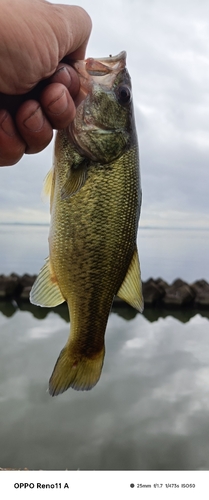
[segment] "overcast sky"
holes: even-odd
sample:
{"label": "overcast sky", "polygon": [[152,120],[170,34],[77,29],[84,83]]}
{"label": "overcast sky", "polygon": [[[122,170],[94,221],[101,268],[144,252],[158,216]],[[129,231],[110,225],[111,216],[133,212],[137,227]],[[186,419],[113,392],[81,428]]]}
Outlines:
{"label": "overcast sky", "polygon": [[[127,50],[127,66],[132,78],[135,113],[140,149],[141,173],[143,196],[141,219],[141,226],[209,227],[209,4],[208,0],[82,0],[72,2],[85,8],[93,19],[93,29],[87,52],[87,57],[115,55],[122,50]],[[52,163],[53,143],[44,152],[31,156],[25,156],[16,166],[0,168],[0,222],[15,221],[48,222],[49,205],[41,200],[41,192],[43,180]],[[64,0],[53,3],[70,3]]]}

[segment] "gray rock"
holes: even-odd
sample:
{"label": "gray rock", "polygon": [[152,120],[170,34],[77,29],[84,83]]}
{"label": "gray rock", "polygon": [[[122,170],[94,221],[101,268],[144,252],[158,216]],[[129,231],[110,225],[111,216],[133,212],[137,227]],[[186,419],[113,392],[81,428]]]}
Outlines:
{"label": "gray rock", "polygon": [[14,273],[13,273],[9,276],[7,276],[1,275],[0,280],[0,297],[1,299],[9,297],[12,297],[18,294],[20,290],[19,281],[19,276]]}
{"label": "gray rock", "polygon": [[206,281],[202,279],[197,281],[191,285],[190,286],[190,287],[195,295],[194,304],[195,307],[202,307],[206,308],[209,307],[209,285]]}
{"label": "gray rock", "polygon": [[158,278],[154,280],[156,285],[160,287],[165,291],[170,285],[165,281],[162,278]]}
{"label": "gray rock", "polygon": [[144,300],[145,307],[147,305],[153,305],[160,300],[163,296],[165,292],[164,288],[159,284],[158,284],[151,278],[147,281],[142,283],[142,287]]}
{"label": "gray rock", "polygon": [[27,273],[23,274],[25,275],[19,277],[19,281],[20,285],[24,288],[25,287],[32,287],[33,284],[37,276],[35,275],[30,275]]}
{"label": "gray rock", "polygon": [[20,299],[23,300],[29,300],[30,290],[31,292],[31,286],[25,286],[21,292],[20,295]]}
{"label": "gray rock", "polygon": [[176,279],[170,287],[166,288],[165,292],[165,296],[163,297],[162,301],[164,305],[174,307],[178,306],[182,306],[190,303],[193,302],[195,295],[194,291],[191,288],[188,284],[180,279]]}

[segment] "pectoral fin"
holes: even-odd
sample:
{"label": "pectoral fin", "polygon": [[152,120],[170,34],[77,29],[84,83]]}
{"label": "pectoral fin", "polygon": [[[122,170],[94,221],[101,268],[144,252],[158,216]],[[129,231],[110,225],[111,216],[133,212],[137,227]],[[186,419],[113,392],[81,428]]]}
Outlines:
{"label": "pectoral fin", "polygon": [[61,292],[55,276],[53,275],[53,271],[50,264],[50,260],[48,257],[45,264],[42,268],[31,290],[30,295],[30,303],[44,307],[54,307],[64,302],[65,300]]}
{"label": "pectoral fin", "polygon": [[64,185],[61,190],[61,197],[62,199],[66,199],[77,193],[84,185],[86,181],[87,173],[87,164],[86,160],[83,160],[80,164],[79,166],[73,167],[69,170],[68,177]]}
{"label": "pectoral fin", "polygon": [[118,297],[125,301],[140,312],[142,312],[144,307],[142,292],[141,275],[140,270],[140,266],[137,247],[134,252],[133,257],[131,262],[124,280],[117,294]]}

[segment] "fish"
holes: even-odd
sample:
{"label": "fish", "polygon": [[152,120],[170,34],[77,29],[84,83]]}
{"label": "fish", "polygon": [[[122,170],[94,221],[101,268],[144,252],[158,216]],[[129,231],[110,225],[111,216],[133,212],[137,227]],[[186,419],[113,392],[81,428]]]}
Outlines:
{"label": "fish", "polygon": [[96,385],[100,377],[103,365],[105,352],[104,338],[109,315],[116,295],[141,312],[143,311],[143,299],[139,258],[136,244],[142,197],[139,164],[139,155],[133,105],[131,79],[126,66],[126,51],[117,55],[101,58],[89,58],[71,63],[80,77],[80,91],[76,105],[76,115],[70,127],[58,131],[55,139],[54,163],[45,180],[44,192],[50,195],[50,206],[51,218],[49,234],[49,254],[31,290],[30,301],[34,304],[44,307],[54,307],[66,301],[68,306],[70,318],[70,334],[65,346],[61,351],[49,381],[49,394],[55,396],[64,392],[70,387],[76,390],[89,390]]}

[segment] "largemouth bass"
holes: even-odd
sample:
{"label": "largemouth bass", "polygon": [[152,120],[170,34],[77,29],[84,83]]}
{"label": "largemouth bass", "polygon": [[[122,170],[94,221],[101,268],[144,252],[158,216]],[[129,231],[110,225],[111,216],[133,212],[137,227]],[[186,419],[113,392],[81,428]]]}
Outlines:
{"label": "largemouth bass", "polygon": [[137,233],[141,202],[138,148],[134,117],[130,76],[126,68],[126,53],[122,52],[118,56],[100,59],[89,58],[84,61],[75,61],[74,66],[80,77],[81,90],[75,119],[69,129],[58,131],[56,138],[54,167],[47,176],[45,183],[45,191],[50,192],[51,220],[49,239],[49,257],[33,285],[30,297],[31,302],[39,306],[53,307],[67,300],[70,316],[70,336],[59,356],[49,382],[49,392],[53,396],[63,392],[70,387],[79,390],[89,390],[98,382],[102,369],[105,351],[104,336],[109,315],[114,297],[119,296],[142,313],[143,307],[139,260],[136,244]]}

